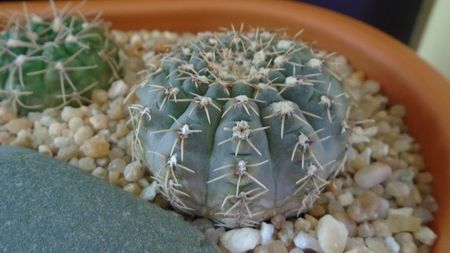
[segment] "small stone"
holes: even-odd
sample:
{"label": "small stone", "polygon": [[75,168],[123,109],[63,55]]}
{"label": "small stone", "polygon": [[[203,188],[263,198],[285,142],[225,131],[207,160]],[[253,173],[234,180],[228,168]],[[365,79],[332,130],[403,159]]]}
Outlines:
{"label": "small stone", "polygon": [[115,171],[113,172],[123,173],[126,165],[126,163],[123,159],[117,158],[118,159],[114,159],[109,163],[108,168],[109,171]]}
{"label": "small stone", "polygon": [[140,185],[139,186],[143,188],[148,186],[150,184],[146,178],[142,178],[140,179],[136,182]]}
{"label": "small stone", "polygon": [[437,237],[437,236],[430,228],[426,227],[421,227],[419,230],[414,233],[414,237],[419,241],[427,245],[432,246]]}
{"label": "small stone", "polygon": [[387,211],[388,207],[385,207],[380,198],[376,195],[370,191],[366,191],[357,197],[355,201],[350,205],[347,211],[350,217],[357,222],[362,222],[376,219],[380,217],[383,211]]}
{"label": "small stone", "polygon": [[52,154],[52,151],[49,146],[45,145],[39,145],[38,150],[39,153],[43,153],[48,155],[51,156],[52,156],[53,152]]}
{"label": "small stone", "polygon": [[309,222],[310,223],[312,228],[316,228],[318,221],[316,218],[308,214],[305,214],[304,216],[305,220]]}
{"label": "small stone", "polygon": [[9,108],[1,106],[0,109],[0,125],[2,125],[8,122],[9,122],[17,116],[9,109]]}
{"label": "small stone", "polygon": [[316,204],[316,205],[312,206],[314,207],[312,208],[308,211],[308,215],[309,214],[314,217],[317,218],[319,218],[326,214],[326,209],[321,205]]}
{"label": "small stone", "polygon": [[301,218],[301,217],[297,219],[294,225],[295,231],[297,233],[301,232],[301,231],[305,232],[309,232],[311,228],[311,224],[303,218]]}
{"label": "small stone", "polygon": [[73,117],[75,118],[71,118],[68,123],[69,129],[73,131],[74,132],[76,132],[82,125],[83,127],[84,122],[83,121],[80,117]]}
{"label": "small stone", "polygon": [[61,117],[63,121],[68,122],[73,118],[76,117],[83,118],[84,114],[82,110],[79,108],[74,108],[69,106],[65,106],[62,111],[61,113]]}
{"label": "small stone", "polygon": [[293,241],[294,241],[295,246],[303,250],[304,249],[310,249],[315,251],[319,251],[319,244],[317,240],[318,239],[316,239],[310,235],[304,232],[301,232],[297,234]]}
{"label": "small stone", "polygon": [[353,195],[349,192],[344,192],[346,193],[343,193],[338,196],[338,200],[340,204],[344,207],[349,206],[354,200],[354,199]]}
{"label": "small stone", "polygon": [[374,228],[372,224],[365,222],[363,223],[361,223],[358,227],[358,235],[363,238],[372,237],[374,234]]}
{"label": "small stone", "polygon": [[298,248],[294,248],[290,250],[289,253],[304,253],[304,251],[302,249]]}
{"label": "small stone", "polygon": [[384,240],[377,238],[366,238],[365,241],[367,247],[377,253],[391,253],[390,251],[385,244]]}
{"label": "small stone", "polygon": [[104,129],[108,127],[108,120],[106,115],[102,114],[98,114],[89,118],[89,122],[95,130],[97,130]]}
{"label": "small stone", "polygon": [[349,237],[347,240],[346,246],[345,250],[347,250],[346,253],[349,250],[360,248],[360,247],[365,246],[365,243],[363,238],[357,237]]}
{"label": "small stone", "polygon": [[129,192],[133,194],[134,195],[138,196],[141,192],[141,188],[140,187],[137,183],[130,183],[126,185],[124,186],[126,187],[123,187],[124,190]]}
{"label": "small stone", "polygon": [[254,249],[252,253],[268,253],[268,247],[266,246],[260,245],[258,246]]}
{"label": "small stone", "polygon": [[391,215],[396,214],[400,215],[411,216],[413,213],[413,208],[407,207],[402,207],[404,208],[399,208],[395,209],[393,208],[389,209],[389,210],[388,214]]}
{"label": "small stone", "polygon": [[392,236],[389,236],[385,238],[385,242],[388,249],[393,253],[399,253],[400,251],[400,247],[398,243],[396,241]]}
{"label": "small stone", "polygon": [[106,167],[109,163],[109,158],[107,157],[100,157],[102,158],[98,158],[95,160],[95,164],[100,167]]}
{"label": "small stone", "polygon": [[271,218],[271,222],[274,226],[277,229],[281,229],[282,226],[285,221],[286,220],[284,215],[280,214],[279,214],[275,215],[275,216]]}
{"label": "small stone", "polygon": [[72,143],[71,139],[68,137],[63,137],[59,136],[57,137],[53,140],[53,142],[55,147],[60,148],[61,148],[71,145]]}
{"label": "small stone", "polygon": [[269,223],[262,222],[261,224],[260,233],[261,241],[261,245],[267,245],[272,241],[272,237],[274,233],[275,229],[273,225]]}
{"label": "small stone", "polygon": [[109,90],[108,91],[108,96],[110,99],[114,99],[120,96],[123,96],[127,93],[128,89],[128,85],[122,80],[116,80],[118,81],[113,82]]}
{"label": "small stone", "polygon": [[108,92],[104,91],[106,90],[98,89],[94,89],[91,94],[91,100],[95,103],[99,105],[101,105],[108,101]]}
{"label": "small stone", "polygon": [[326,253],[341,253],[344,251],[348,235],[348,232],[344,224],[337,220],[331,215],[324,215],[319,221],[317,227],[317,235],[319,244],[321,249]]}
{"label": "small stone", "polygon": [[94,159],[91,157],[83,157],[78,160],[78,167],[84,171],[91,172],[95,169],[96,169],[96,165]]}
{"label": "small stone", "polygon": [[11,119],[5,126],[7,131],[13,134],[17,134],[20,131],[24,129],[28,129],[32,127],[33,126],[33,122],[32,122],[26,118],[20,118],[16,119]]}
{"label": "small stone", "polygon": [[409,233],[403,232],[395,235],[395,239],[399,245],[400,247],[400,253],[417,253],[418,251],[416,244],[414,243],[413,236]]}
{"label": "small stone", "polygon": [[144,171],[144,170],[139,161],[136,161],[131,163],[126,166],[123,173],[124,175],[125,180],[129,181],[130,182],[134,182],[138,180],[143,177]]}
{"label": "small stone", "polygon": [[101,157],[108,156],[109,152],[110,145],[107,141],[102,138],[98,137],[93,137],[86,141],[80,148],[81,152],[86,156],[97,158]]}
{"label": "small stone", "polygon": [[81,145],[87,140],[92,137],[94,133],[92,129],[88,126],[81,126],[75,133],[73,137],[75,142],[77,145]]}
{"label": "small stone", "polygon": [[239,229],[234,229],[226,232],[221,236],[220,241],[225,248],[233,253],[242,253],[255,248],[260,241],[260,235],[258,230],[250,228],[241,228]]}
{"label": "small stone", "polygon": [[357,225],[355,221],[349,217],[347,213],[343,212],[341,212],[339,213],[333,214],[333,217],[344,224],[348,232],[349,236],[353,236],[357,235]]}
{"label": "small stone", "polygon": [[289,246],[291,243],[295,235],[294,230],[294,226],[293,222],[289,221],[286,221],[282,226],[281,230],[278,233],[278,238],[283,242],[285,246]]}
{"label": "small stone", "polygon": [[390,196],[399,197],[403,197],[409,195],[409,194],[411,190],[410,186],[407,183],[399,181],[392,181],[394,182],[389,182],[386,186],[386,194],[387,192]]}
{"label": "small stone", "polygon": [[413,214],[416,217],[420,218],[422,223],[422,224],[426,224],[432,221],[433,221],[433,214],[428,210],[421,206],[419,206],[414,209]]}
{"label": "small stone", "polygon": [[120,174],[118,172],[110,171],[108,173],[108,179],[109,183],[113,184],[114,185],[118,185],[119,177],[120,179]]}
{"label": "small stone", "polygon": [[281,240],[274,240],[269,244],[267,248],[268,248],[268,253],[288,253],[288,251],[286,247]]}
{"label": "small stone", "polygon": [[65,147],[64,147],[58,150],[56,157],[56,158],[64,161],[68,161],[73,158],[77,156],[79,152],[77,147],[73,145]]}
{"label": "small stone", "polygon": [[405,232],[415,232],[419,230],[421,226],[421,221],[419,218],[412,216],[407,215],[391,214],[386,221],[389,227],[389,229],[391,233]]}
{"label": "small stone", "polygon": [[96,168],[92,171],[92,175],[94,175],[94,176],[99,178],[103,180],[106,180],[107,175],[107,171],[103,168],[102,167],[98,167]]}
{"label": "small stone", "polygon": [[378,237],[382,237],[391,236],[392,232],[391,234],[388,224],[383,220],[376,220],[372,222],[372,223],[374,230],[374,234]]}
{"label": "small stone", "polygon": [[110,103],[107,112],[108,117],[113,120],[119,120],[124,118],[128,115],[127,114],[124,110],[123,105],[123,99],[119,98],[117,98]]}
{"label": "small stone", "polygon": [[423,173],[419,173],[416,175],[416,179],[418,183],[428,184],[432,182],[433,178],[433,175],[429,172],[421,172]]}
{"label": "small stone", "polygon": [[385,164],[378,162],[376,162],[358,171],[357,172],[354,177],[356,183],[360,186],[364,188],[370,188],[385,181],[390,176],[392,172],[391,167]]}

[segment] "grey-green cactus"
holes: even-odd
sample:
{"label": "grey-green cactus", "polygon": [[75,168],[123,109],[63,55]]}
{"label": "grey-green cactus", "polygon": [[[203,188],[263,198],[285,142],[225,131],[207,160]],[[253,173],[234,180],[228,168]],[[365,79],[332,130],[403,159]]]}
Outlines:
{"label": "grey-green cactus", "polygon": [[140,103],[130,107],[133,125],[136,131],[137,152],[160,184],[162,193],[174,207],[182,211],[211,218],[227,227],[256,225],[260,221],[279,213],[289,216],[298,214],[310,208],[314,201],[329,179],[336,175],[344,163],[348,138],[345,121],[349,103],[340,82],[324,63],[324,56],[317,54],[307,44],[288,37],[274,34],[266,31],[256,30],[247,33],[232,31],[199,34],[194,41],[176,47],[162,59],[161,66],[150,71],[145,81],[136,90]]}
{"label": "grey-green cactus", "polygon": [[52,0],[51,3],[53,18],[46,18],[33,14],[29,14],[25,5],[23,13],[12,15],[0,35],[0,98],[11,103],[15,110],[22,113],[32,110],[37,110],[69,104],[81,104],[89,102],[90,91],[95,88],[107,88],[113,79],[117,78],[117,50],[108,36],[105,24],[97,17],[92,20],[87,20],[81,13],[77,16],[68,15],[64,10],[58,12]]}

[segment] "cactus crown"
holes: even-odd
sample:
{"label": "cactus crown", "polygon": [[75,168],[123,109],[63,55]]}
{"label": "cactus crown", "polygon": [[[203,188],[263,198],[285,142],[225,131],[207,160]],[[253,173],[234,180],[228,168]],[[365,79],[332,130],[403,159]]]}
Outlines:
{"label": "cactus crown", "polygon": [[81,104],[89,101],[90,91],[95,88],[107,88],[113,79],[118,78],[117,71],[117,50],[108,36],[105,25],[98,16],[92,20],[87,20],[80,12],[79,17],[68,15],[66,10],[58,11],[52,1],[50,1],[53,18],[46,18],[33,14],[29,14],[25,4],[23,15],[15,14],[10,17],[4,29],[0,34],[0,97],[11,103],[15,110],[24,113],[28,111],[71,104]]}
{"label": "cactus crown", "polygon": [[324,63],[324,55],[317,54],[307,44],[294,39],[258,29],[250,32],[227,31],[216,33],[201,33],[191,42],[176,47],[162,59],[161,66],[150,71],[146,79],[136,90],[141,103],[130,107],[133,125],[136,130],[136,142],[141,158],[148,166],[161,187],[163,195],[179,210],[211,218],[228,227],[256,225],[260,221],[278,213],[287,215],[298,214],[309,208],[330,177],[335,176],[343,164],[348,137],[344,127],[349,103],[340,82]]}

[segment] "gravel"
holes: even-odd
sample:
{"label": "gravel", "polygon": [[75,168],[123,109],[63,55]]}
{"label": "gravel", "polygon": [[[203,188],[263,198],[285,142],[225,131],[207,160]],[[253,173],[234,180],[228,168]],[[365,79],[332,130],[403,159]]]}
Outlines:
{"label": "gravel", "polygon": [[[403,118],[407,113],[403,105],[390,105],[387,98],[380,93],[380,84],[374,80],[368,80],[363,72],[353,70],[344,56],[336,54],[326,59],[327,67],[340,76],[351,99],[357,106],[352,110],[349,121],[355,125],[350,137],[353,144],[350,149],[349,161],[344,171],[330,182],[311,210],[297,218],[287,218],[279,214],[256,229],[251,228],[227,230],[221,227],[208,227],[202,231],[225,252],[288,252],[292,253],[313,252],[344,252],[348,253],[369,252],[384,252],[391,253],[430,252],[437,235],[427,226],[438,207],[431,191],[432,175],[426,171],[419,145],[408,135]],[[177,41],[187,39],[193,35],[154,31],[123,32],[114,30],[113,36],[122,49],[119,55],[124,74],[122,80],[115,81],[109,90],[95,89],[91,95],[92,104],[76,108],[66,106],[61,109],[48,109],[42,112],[30,113],[25,117],[19,117],[5,104],[0,104],[0,145],[12,145],[29,147],[72,164],[87,172],[148,201],[152,201],[164,208],[168,208],[168,203],[158,193],[158,187],[144,167],[133,161],[132,139],[133,135],[128,125],[128,106],[136,101],[136,97],[129,93],[142,77],[135,74],[143,68],[158,65],[161,53]],[[184,217],[189,222],[200,223],[193,217]]]}

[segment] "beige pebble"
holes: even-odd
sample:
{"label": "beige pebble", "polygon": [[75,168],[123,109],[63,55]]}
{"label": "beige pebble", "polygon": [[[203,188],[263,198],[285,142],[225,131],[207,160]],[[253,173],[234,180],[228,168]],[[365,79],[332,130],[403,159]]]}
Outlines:
{"label": "beige pebble", "polygon": [[73,145],[69,145],[71,146],[64,147],[58,150],[56,157],[56,158],[64,161],[68,161],[73,158],[77,156],[79,153],[78,147],[77,147]]}
{"label": "beige pebble", "polygon": [[20,130],[31,128],[33,125],[33,123],[29,120],[26,118],[19,118],[15,119],[11,119],[5,126],[7,131],[13,134],[17,134]]}
{"label": "beige pebble", "polygon": [[366,238],[365,240],[367,247],[377,253],[391,253],[391,252],[384,242],[385,241],[380,238]]}
{"label": "beige pebble", "polygon": [[69,129],[70,129],[75,132],[82,126],[84,125],[84,120],[79,117],[73,117],[75,118],[71,118],[68,123]]}
{"label": "beige pebble", "polygon": [[124,172],[123,172],[125,180],[129,181],[130,182],[134,182],[138,180],[143,177],[144,171],[144,170],[139,161],[136,161],[129,164],[124,168]]}
{"label": "beige pebble", "polygon": [[281,228],[283,224],[286,220],[285,216],[281,214],[279,214],[275,215],[275,216],[271,218],[271,222],[274,226],[277,229],[281,229]]}
{"label": "beige pebble", "polygon": [[84,117],[84,113],[83,112],[80,108],[76,108],[68,106],[65,106],[62,111],[61,113],[61,117],[63,121],[68,122],[73,118],[76,117],[82,118]]}
{"label": "beige pebble", "polygon": [[325,215],[318,221],[317,230],[317,236],[320,247],[325,253],[341,253],[345,250],[346,242],[348,237],[348,233],[346,228],[344,224],[330,215]]}
{"label": "beige pebble", "polygon": [[16,117],[15,113],[14,113],[7,107],[0,106],[0,125],[2,125],[10,121]]}
{"label": "beige pebble", "polygon": [[249,250],[253,250],[260,242],[260,238],[259,231],[255,229],[249,228],[238,228],[240,229],[235,229],[227,231],[220,237],[220,241],[223,246],[230,251],[234,253],[243,253]]}
{"label": "beige pebble", "polygon": [[118,185],[119,180],[120,176],[121,175],[117,172],[113,171],[108,171],[108,179],[109,183],[110,183],[114,185]]}
{"label": "beige pebble", "polygon": [[99,178],[103,180],[106,180],[107,178],[107,172],[104,168],[100,167],[95,168],[92,172],[92,176],[93,174],[94,176]]}
{"label": "beige pebble", "polygon": [[410,193],[411,189],[409,185],[407,183],[399,181],[394,181],[392,182],[388,182],[388,184],[386,186],[386,193],[387,193],[391,196],[398,197],[402,197],[406,196]]}
{"label": "beige pebble", "polygon": [[421,226],[421,220],[418,218],[410,215],[392,214],[390,215],[389,215],[386,221],[388,226],[391,233],[406,232],[415,232],[419,230]]}
{"label": "beige pebble", "polygon": [[299,217],[301,218],[296,219],[295,223],[294,224],[295,232],[298,233],[302,231],[304,232],[308,232],[311,228],[311,224],[303,218]]}
{"label": "beige pebble", "polygon": [[108,119],[106,115],[102,114],[98,114],[89,118],[89,122],[95,130],[98,130],[107,128],[108,124]]}
{"label": "beige pebble", "polygon": [[86,141],[93,136],[94,132],[89,126],[81,126],[75,133],[73,137],[75,142],[77,145],[81,145]]}
{"label": "beige pebble", "polygon": [[91,100],[95,103],[100,105],[103,104],[108,101],[108,94],[105,90],[99,89],[94,89],[91,94]]}
{"label": "beige pebble", "polygon": [[374,232],[375,236],[380,237],[384,237],[391,236],[392,232],[391,234],[388,224],[383,220],[376,220],[372,222],[372,223],[374,230]]}
{"label": "beige pebble", "polygon": [[430,228],[426,227],[421,227],[418,231],[414,232],[414,237],[421,242],[427,245],[432,246],[437,237],[437,236]]}
{"label": "beige pebble", "polygon": [[80,151],[86,156],[97,158],[101,157],[108,156],[109,152],[110,145],[107,141],[102,138],[98,137],[93,137],[89,139],[80,147]]}
{"label": "beige pebble", "polygon": [[91,172],[96,168],[96,165],[94,159],[91,157],[83,157],[78,160],[78,167],[84,171]]}
{"label": "beige pebble", "polygon": [[124,186],[126,187],[123,187],[124,190],[129,192],[133,194],[134,195],[138,196],[141,192],[141,188],[140,187],[137,183],[130,183],[126,185]]}
{"label": "beige pebble", "polygon": [[128,89],[128,85],[122,80],[116,80],[118,81],[113,82],[109,90],[108,91],[108,96],[110,99],[114,99],[120,96],[123,96],[127,93]]}
{"label": "beige pebble", "polygon": [[400,248],[400,253],[417,253],[418,251],[416,244],[414,242],[413,237],[410,233],[404,232],[400,233],[399,233],[394,236],[396,241],[399,244]]}
{"label": "beige pebble", "polygon": [[124,169],[127,164],[126,163],[123,159],[117,158],[119,159],[114,159],[109,163],[108,168],[109,171],[114,171],[119,173],[123,173]]}
{"label": "beige pebble", "polygon": [[349,207],[347,211],[350,217],[357,222],[362,222],[376,219],[380,217],[382,213],[388,209],[388,204],[384,203],[383,200],[373,193],[368,190],[357,197]]}
{"label": "beige pebble", "polygon": [[285,246],[289,246],[291,243],[295,235],[294,228],[294,223],[291,221],[287,221],[285,222],[284,222],[281,229],[278,233],[278,238],[282,241]]}
{"label": "beige pebble", "polygon": [[46,154],[50,156],[52,156],[53,152],[52,154],[52,151],[49,146],[45,145],[39,145],[38,148],[38,152],[41,153]]}
{"label": "beige pebble", "polygon": [[374,234],[374,229],[373,225],[367,222],[362,222],[364,223],[359,224],[357,229],[358,231],[358,236],[365,238],[370,237],[372,237]]}
{"label": "beige pebble", "polygon": [[60,136],[64,133],[62,132],[67,128],[67,124],[66,123],[54,122],[50,124],[48,132],[50,136],[55,137]]}
{"label": "beige pebble", "polygon": [[391,174],[391,168],[387,165],[379,162],[375,162],[364,168],[358,171],[357,172],[354,177],[355,178],[355,182],[360,186],[364,188],[370,188],[385,181]]}
{"label": "beige pebble", "polygon": [[269,253],[288,253],[288,251],[284,243],[280,240],[274,240],[267,246],[268,252]]}

